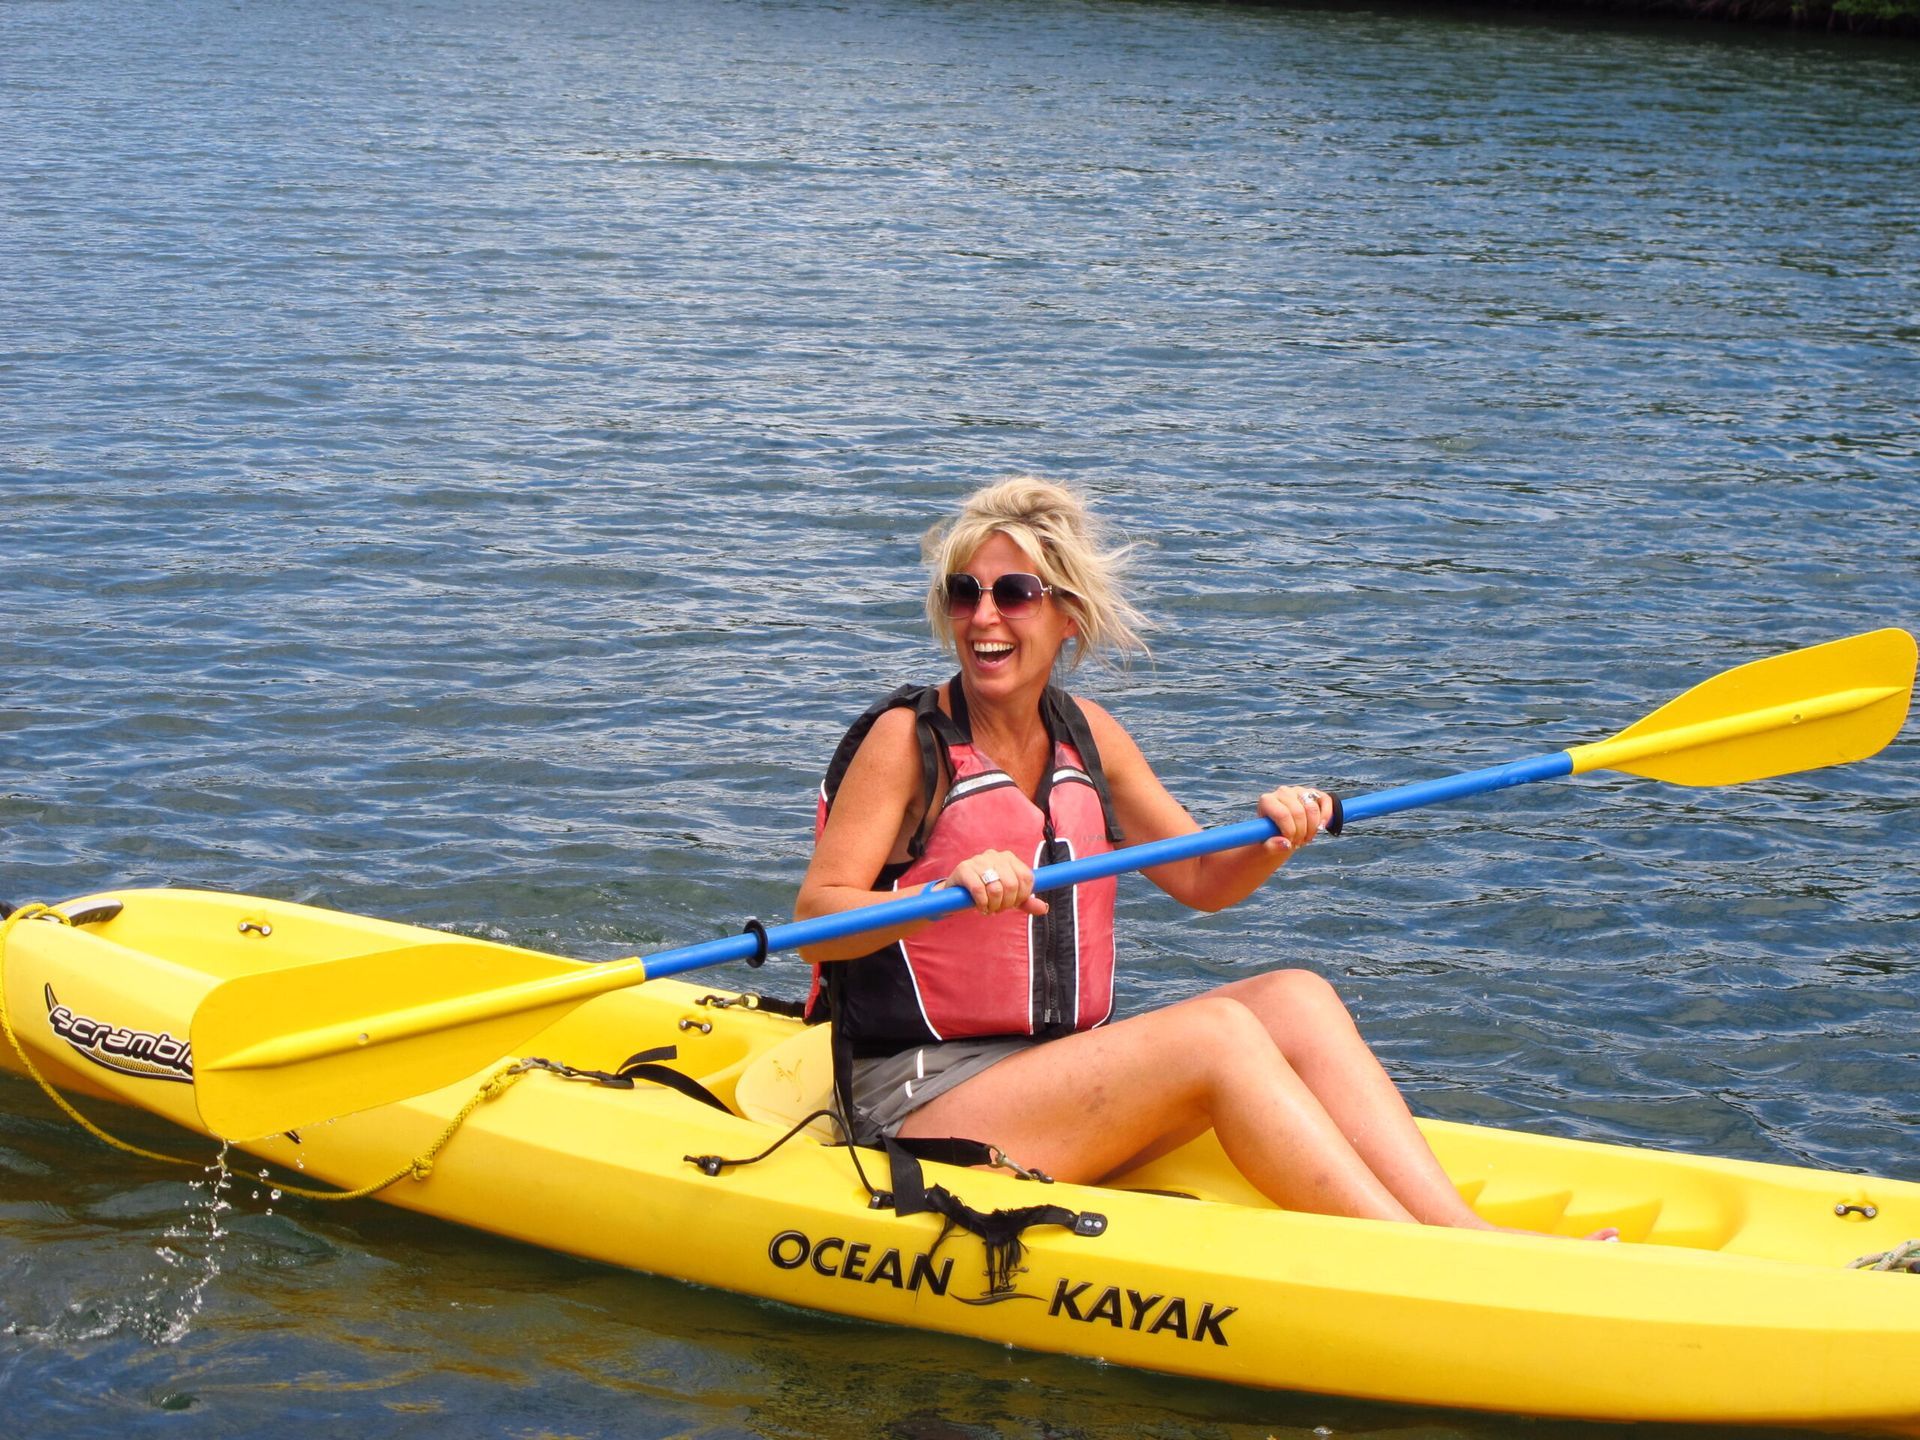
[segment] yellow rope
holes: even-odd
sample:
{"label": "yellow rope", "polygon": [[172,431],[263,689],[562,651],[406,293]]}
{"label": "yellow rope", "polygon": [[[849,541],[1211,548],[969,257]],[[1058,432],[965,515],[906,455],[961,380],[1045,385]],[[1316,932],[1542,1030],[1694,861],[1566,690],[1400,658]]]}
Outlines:
{"label": "yellow rope", "polygon": [[1910,1239],[1888,1251],[1864,1256],[1851,1262],[1848,1268],[1882,1271],[1903,1270],[1920,1274],[1920,1239]]}
{"label": "yellow rope", "polygon": [[319,1191],[286,1184],[276,1185],[281,1191],[313,1200],[340,1201],[365,1198],[407,1177],[423,1182],[431,1176],[435,1158],[474,1111],[481,1105],[495,1098],[526,1074],[517,1061],[504,1066],[489,1078],[445,1127],[439,1137],[420,1155],[383,1179],[352,1191]]}
{"label": "yellow rope", "polygon": [[[0,1027],[28,1075],[64,1114],[97,1139],[124,1152],[155,1161],[204,1169],[200,1162],[151,1151],[114,1137],[88,1119],[58,1092],[37,1067],[12,1026],[5,995],[4,964],[7,941],[16,925],[33,918],[69,925],[66,915],[44,904],[24,905],[0,922]],[[284,1193],[319,1201],[343,1201],[366,1198],[406,1177],[423,1182],[431,1176],[435,1159],[469,1117],[481,1105],[503,1093],[526,1072],[517,1061],[494,1072],[424,1152],[382,1180],[349,1191],[322,1191],[289,1184],[274,1186]]]}

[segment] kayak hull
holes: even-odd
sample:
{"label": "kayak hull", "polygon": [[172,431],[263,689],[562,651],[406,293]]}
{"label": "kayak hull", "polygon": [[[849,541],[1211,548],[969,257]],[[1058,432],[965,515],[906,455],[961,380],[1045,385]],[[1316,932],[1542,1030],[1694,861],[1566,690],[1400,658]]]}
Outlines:
{"label": "kayak hull", "polygon": [[[1627,1243],[1608,1245],[1375,1223],[1278,1211],[1238,1178],[1210,1136],[1105,1186],[1038,1185],[1009,1175],[928,1164],[927,1175],[980,1211],[1050,1203],[1106,1218],[1099,1235],[1036,1227],[1007,1289],[989,1288],[981,1243],[932,1217],[871,1207],[851,1152],[804,1133],[760,1162],[706,1171],[687,1157],[756,1157],[826,1091],[825,1033],[746,1006],[721,988],[662,979],[585,1002],[496,1065],[428,1094],[245,1146],[290,1173],[354,1190],[394,1175],[431,1150],[432,1163],[378,1192],[386,1202],[585,1258],[832,1313],[1232,1383],[1385,1401],[1570,1418],[1752,1424],[1920,1433],[1920,1276],[1849,1269],[1848,1262],[1920,1235],[1920,1184],[1680,1155],[1433,1122],[1422,1126],[1460,1190],[1488,1219],[1572,1236],[1615,1224]],[[89,924],[17,923],[0,960],[8,1021],[35,1064],[56,1087],[130,1103],[201,1132],[191,1081],[192,1013],[212,985],[239,975],[444,939],[437,932],[281,902],[184,890],[127,890],[59,906]],[[502,1065],[529,1055],[600,1071],[659,1045],[737,1114],[648,1083],[620,1090],[533,1070],[478,1104],[436,1152],[451,1123]],[[885,1156],[860,1151],[867,1177],[886,1189]]]}

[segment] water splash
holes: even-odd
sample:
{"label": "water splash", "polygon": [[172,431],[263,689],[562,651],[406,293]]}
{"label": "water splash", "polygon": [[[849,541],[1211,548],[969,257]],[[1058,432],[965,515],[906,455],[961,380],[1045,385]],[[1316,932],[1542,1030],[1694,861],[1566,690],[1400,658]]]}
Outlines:
{"label": "water splash", "polygon": [[221,1258],[229,1233],[223,1218],[234,1208],[228,1195],[235,1177],[228,1164],[229,1147],[224,1141],[213,1162],[205,1168],[202,1179],[191,1182],[183,1216],[166,1230],[154,1253],[165,1269],[146,1278],[143,1300],[130,1320],[132,1329],[154,1344],[171,1345],[184,1338],[204,1306],[209,1288],[221,1272]]}
{"label": "water splash", "polygon": [[264,1167],[256,1173],[260,1184],[251,1189],[251,1199],[258,1202],[262,1197],[262,1186],[266,1187],[268,1203],[263,1211],[265,1215],[270,1216],[274,1213],[272,1206],[282,1198],[282,1189],[272,1185],[270,1171]]}

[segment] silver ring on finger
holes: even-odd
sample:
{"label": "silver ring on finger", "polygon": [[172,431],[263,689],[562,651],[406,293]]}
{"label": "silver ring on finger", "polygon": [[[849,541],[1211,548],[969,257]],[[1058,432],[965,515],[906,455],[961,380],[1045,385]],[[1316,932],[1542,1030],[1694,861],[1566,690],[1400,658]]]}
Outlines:
{"label": "silver ring on finger", "polygon": [[996,870],[992,868],[986,868],[980,872],[981,883],[986,886],[1001,884],[1001,878]]}

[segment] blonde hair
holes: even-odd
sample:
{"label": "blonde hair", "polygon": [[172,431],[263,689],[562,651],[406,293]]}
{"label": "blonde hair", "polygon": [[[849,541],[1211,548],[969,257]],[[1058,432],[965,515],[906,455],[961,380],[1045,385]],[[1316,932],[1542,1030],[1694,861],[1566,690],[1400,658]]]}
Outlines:
{"label": "blonde hair", "polygon": [[1040,579],[1054,590],[1053,597],[1076,621],[1077,635],[1066,665],[1070,670],[1090,655],[1102,658],[1148,649],[1141,633],[1153,626],[1120,592],[1118,583],[1134,544],[1109,544],[1107,527],[1073,489],[1030,476],[1016,476],[985,487],[969,495],[955,519],[930,529],[922,539],[922,554],[930,566],[926,610],[933,633],[944,649],[953,652],[957,646],[946,600],[945,581],[996,533],[1006,535],[1030,558]]}

